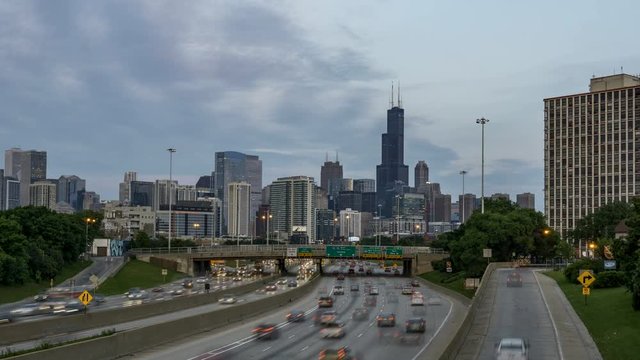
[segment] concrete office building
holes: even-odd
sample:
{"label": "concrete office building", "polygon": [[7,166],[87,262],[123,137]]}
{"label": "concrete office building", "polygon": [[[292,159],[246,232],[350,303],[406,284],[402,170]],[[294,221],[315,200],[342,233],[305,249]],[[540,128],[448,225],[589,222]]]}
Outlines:
{"label": "concrete office building", "polygon": [[357,211],[348,208],[340,211],[339,215],[339,219],[340,237],[347,240],[353,238],[362,238],[361,214]]}
{"label": "concrete office building", "polygon": [[98,212],[102,210],[102,206],[100,202],[100,195],[92,191],[85,191],[83,195],[83,209],[86,210],[90,210]]}
{"label": "concrete office building", "polygon": [[251,184],[244,182],[233,182],[228,184],[229,188],[227,192],[228,196],[228,208],[226,213],[228,214],[228,230],[227,234],[233,237],[249,237],[252,233],[252,229],[250,229],[251,220],[250,211],[250,204]]}
{"label": "concrete office building", "polygon": [[616,201],[628,201],[640,193],[640,167],[635,165],[640,159],[640,153],[637,149],[640,143],[640,138],[637,134],[640,130],[640,77],[624,74],[591,78],[589,92],[544,99],[544,172],[545,190],[544,209],[549,225],[555,230],[563,234],[575,228],[577,221],[604,205]]}
{"label": "concrete office building", "polygon": [[294,235],[305,235],[310,243],[315,241],[315,222],[316,218],[315,213],[316,206],[315,185],[313,177],[301,176],[279,178],[270,185],[270,215],[272,215],[271,231],[280,239],[285,240]]}
{"label": "concrete office building", "polygon": [[517,194],[516,197],[517,201],[516,201],[518,206],[522,208],[535,209],[535,196],[533,193],[525,192],[527,193]]}
{"label": "concrete office building", "polygon": [[439,194],[434,197],[434,202],[433,211],[434,209],[433,218],[434,222],[451,222],[451,195],[447,194]]}
{"label": "concrete office building", "polygon": [[5,176],[2,178],[3,186],[3,193],[2,210],[8,210],[16,208],[20,206],[20,182],[16,179],[18,178]]}
{"label": "concrete office building", "polygon": [[16,177],[20,183],[20,202],[21,206],[26,206],[30,204],[30,185],[37,181],[46,180],[47,172],[47,154],[45,151],[27,150],[22,150],[19,148],[13,148],[5,151],[5,176]]}
{"label": "concrete office building", "polygon": [[56,199],[57,193],[56,188],[56,184],[49,181],[45,180],[43,181],[37,181],[29,185],[29,197],[30,201],[28,205],[46,207],[50,209],[54,209],[56,205]]}
{"label": "concrete office building", "polygon": [[316,209],[316,242],[330,243],[336,235],[337,223],[336,219],[336,215],[334,211],[330,209]]}
{"label": "concrete office building", "polygon": [[[336,195],[340,190],[339,186],[340,182],[343,177],[343,168],[338,159],[338,156],[336,152],[336,160],[333,162],[328,160],[328,154],[324,163],[321,168],[321,179],[320,186],[328,192],[329,196]],[[330,185],[330,181],[334,183],[336,188]]]}
{"label": "concrete office building", "polygon": [[[172,204],[171,218],[172,222],[171,230],[173,238],[193,239],[197,241],[205,240],[205,242],[212,240],[215,228],[216,211],[213,202],[205,200],[199,200],[197,201],[179,201],[174,205]],[[167,207],[156,212],[157,229],[158,233],[167,236],[169,231],[169,212]]]}
{"label": "concrete office building", "polygon": [[131,187],[130,185],[132,181],[137,181],[137,173],[132,171],[127,171],[129,172],[125,172],[123,182],[119,184],[119,199],[120,203],[126,206],[130,204],[131,200],[130,196],[132,192],[130,191]]}
{"label": "concrete office building", "polygon": [[154,212],[164,208],[168,209],[169,203],[169,196],[171,196],[171,204],[176,204],[177,200],[177,191],[178,181],[174,180],[171,180],[171,187],[170,182],[167,178],[162,180],[156,180],[154,186],[154,204],[153,202]]}
{"label": "concrete office building", "polygon": [[64,202],[68,204],[76,211],[82,210],[82,200],[85,191],[86,181],[75,175],[62,175],[57,181],[57,196],[56,198],[57,202]]}
{"label": "concrete office building", "polygon": [[510,195],[505,193],[493,193],[490,198],[493,200],[503,200],[510,201]]}
{"label": "concrete office building", "polygon": [[176,196],[178,201],[196,201],[198,198],[198,192],[195,186],[193,185],[177,185],[176,188]]}

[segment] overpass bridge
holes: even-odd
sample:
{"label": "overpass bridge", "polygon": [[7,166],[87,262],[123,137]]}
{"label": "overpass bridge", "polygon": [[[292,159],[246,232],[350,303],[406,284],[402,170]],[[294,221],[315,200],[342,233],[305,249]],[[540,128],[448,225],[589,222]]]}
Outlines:
{"label": "overpass bridge", "polygon": [[430,261],[444,259],[449,255],[441,249],[426,247],[376,246],[353,245],[295,244],[278,244],[276,245],[220,245],[210,246],[167,248],[137,248],[129,250],[129,254],[143,261],[159,263],[166,267],[192,275],[203,272],[210,269],[210,260],[242,259],[247,260],[277,260],[280,271],[286,272],[285,259],[314,259],[318,267],[318,271],[322,274],[322,259],[380,260],[390,260],[402,262],[403,276],[410,276],[432,270]]}

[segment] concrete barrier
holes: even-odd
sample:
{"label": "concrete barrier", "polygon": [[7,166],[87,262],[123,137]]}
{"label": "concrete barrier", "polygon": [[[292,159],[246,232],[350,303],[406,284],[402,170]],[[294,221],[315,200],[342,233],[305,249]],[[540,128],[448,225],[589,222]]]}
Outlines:
{"label": "concrete barrier", "polygon": [[93,360],[111,359],[124,356],[157,346],[215,329],[250,318],[275,309],[286,306],[291,302],[307,295],[310,291],[310,287],[315,286],[316,277],[309,282],[297,288],[256,301],[236,305],[218,310],[145,327],[121,332],[115,334],[39,351],[13,357],[14,359],[25,360],[37,359],[62,360],[72,359]]}
{"label": "concrete barrier", "polygon": [[180,297],[167,301],[160,301],[142,304],[137,306],[100,311],[62,317],[51,317],[39,321],[21,322],[0,326],[0,347],[20,342],[40,339],[58,334],[76,332],[118,324],[154,316],[209,304],[217,302],[220,296],[227,293],[242,294],[254,291],[265,286],[266,283],[273,281],[276,277],[270,276],[248,284],[204,294]]}
{"label": "concrete barrier", "polygon": [[[490,263],[487,267],[484,273],[479,286],[476,292],[466,317],[452,340],[440,358],[442,360],[452,360],[456,359],[460,360],[471,359],[475,359],[478,350],[482,343],[483,336],[480,334],[470,334],[472,324],[477,320],[483,321],[488,320],[483,318],[488,318],[491,314],[484,311],[485,309],[478,310],[479,304],[487,293],[487,285],[492,274],[498,268],[502,268],[511,267],[511,263]],[[463,346],[466,342],[467,346]]]}

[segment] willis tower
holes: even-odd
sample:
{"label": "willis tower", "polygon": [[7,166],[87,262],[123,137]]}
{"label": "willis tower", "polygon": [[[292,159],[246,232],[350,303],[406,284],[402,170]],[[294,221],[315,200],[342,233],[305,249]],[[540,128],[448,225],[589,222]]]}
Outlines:
{"label": "willis tower", "polygon": [[376,178],[376,191],[377,203],[382,206],[382,211],[381,215],[389,217],[393,216],[392,211],[393,199],[396,194],[401,194],[403,186],[408,186],[408,166],[404,164],[404,110],[402,106],[400,95],[400,90],[398,90],[397,106],[394,102],[393,95],[393,84],[390,104],[391,108],[387,112],[387,132],[382,135],[382,161],[380,165],[377,165]]}

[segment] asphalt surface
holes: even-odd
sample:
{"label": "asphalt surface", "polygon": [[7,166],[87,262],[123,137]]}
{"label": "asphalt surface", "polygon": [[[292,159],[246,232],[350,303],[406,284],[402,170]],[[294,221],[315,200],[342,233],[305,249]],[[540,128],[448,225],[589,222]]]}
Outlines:
{"label": "asphalt surface", "polygon": [[[333,277],[325,277],[320,280],[315,291],[285,309],[280,309],[260,318],[177,343],[170,344],[134,355],[134,357],[144,359],[188,359],[192,360],[265,359],[316,359],[323,349],[348,346],[353,354],[360,360],[437,358],[438,354],[431,357],[423,357],[430,351],[429,347],[435,335],[446,326],[453,309],[451,300],[444,295],[438,294],[423,285],[415,289],[425,294],[425,306],[410,306],[410,295],[401,295],[401,285],[406,284],[410,279],[399,277],[362,277],[356,276],[340,281]],[[322,288],[331,291],[334,285],[342,283],[345,289],[345,295],[333,295],[335,300],[332,310],[337,311],[337,319],[344,324],[345,336],[340,339],[323,339],[319,334],[321,327],[313,323],[312,316],[317,310],[317,299]],[[376,306],[371,308],[369,319],[365,321],[352,320],[352,314],[355,308],[362,307],[365,298],[364,287],[367,281],[380,289]],[[417,343],[401,344],[399,339],[415,340],[415,337],[406,337],[404,329],[405,320],[416,316],[423,317],[427,323],[426,332],[422,335],[417,336]],[[279,329],[279,337],[273,340],[257,339],[252,335],[252,331],[259,323],[275,323]],[[396,316],[396,326],[388,328],[378,328],[374,317],[381,312],[393,312]],[[286,321],[286,314],[292,309],[302,309],[307,315],[305,321],[292,323]],[[441,299],[439,305],[427,305],[430,297]],[[350,292],[350,284],[359,284],[359,292]],[[434,353],[439,354],[443,349],[434,349]],[[415,316],[414,311],[423,313]]]}

